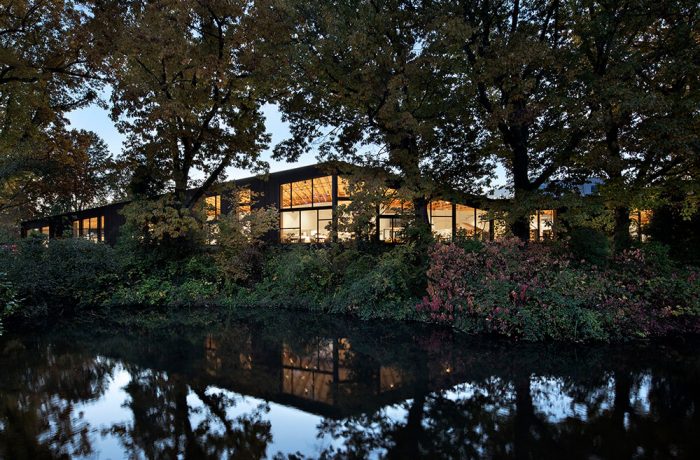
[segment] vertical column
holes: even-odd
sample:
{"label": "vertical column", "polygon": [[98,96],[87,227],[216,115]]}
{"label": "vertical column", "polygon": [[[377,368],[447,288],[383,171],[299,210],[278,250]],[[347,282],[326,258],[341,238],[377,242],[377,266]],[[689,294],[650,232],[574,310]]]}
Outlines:
{"label": "vertical column", "polygon": [[457,227],[457,207],[456,203],[452,202],[451,204],[452,214],[452,241],[455,241],[456,237]]}
{"label": "vertical column", "polygon": [[331,234],[333,243],[338,241],[338,182],[338,175],[333,173],[332,178],[332,217]]}

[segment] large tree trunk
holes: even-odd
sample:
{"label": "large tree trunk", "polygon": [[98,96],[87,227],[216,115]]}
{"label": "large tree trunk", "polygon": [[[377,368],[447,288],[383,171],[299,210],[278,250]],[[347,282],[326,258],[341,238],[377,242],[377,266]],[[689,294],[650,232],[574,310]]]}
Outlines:
{"label": "large tree trunk", "polygon": [[425,233],[430,235],[430,226],[428,210],[429,202],[424,191],[423,177],[419,165],[420,157],[415,139],[413,135],[409,133],[404,133],[395,137],[401,137],[399,142],[389,144],[390,152],[390,162],[401,169],[402,175],[402,186],[408,188],[412,194],[411,200],[414,208],[415,225],[417,230],[416,236]]}
{"label": "large tree trunk", "polygon": [[613,234],[615,251],[618,252],[630,247],[632,241],[630,233],[630,216],[629,218],[630,211],[627,206],[619,205],[614,210],[614,230]]}
{"label": "large tree trunk", "polygon": [[[619,142],[619,127],[613,120],[612,109],[609,109],[611,113],[610,117],[609,126],[606,132],[606,144],[609,157],[606,172],[611,183],[616,183],[618,187],[623,186],[624,182],[622,166],[623,162]],[[631,243],[631,238],[629,232],[630,221],[629,216],[629,207],[624,203],[616,203],[613,211],[614,215],[614,224],[613,237],[614,249],[617,253],[629,247]]]}
{"label": "large tree trunk", "polygon": [[[518,203],[527,198],[532,188],[532,184],[529,178],[529,160],[526,145],[522,142],[516,142],[513,146],[512,173],[513,175],[515,208],[518,209]],[[511,232],[515,236],[523,241],[528,241],[530,236],[529,227],[529,215],[516,215],[511,222]]]}
{"label": "large tree trunk", "polygon": [[[528,142],[529,133],[527,126],[520,123],[507,124],[509,125],[504,124],[501,128],[504,138],[505,143],[510,147],[512,155],[511,164],[511,171],[513,178],[515,209],[523,209],[518,205],[529,195],[533,188],[529,175],[529,167]],[[529,241],[529,215],[513,215],[511,220],[510,229],[514,236],[524,241]],[[521,214],[523,211],[517,213]]]}

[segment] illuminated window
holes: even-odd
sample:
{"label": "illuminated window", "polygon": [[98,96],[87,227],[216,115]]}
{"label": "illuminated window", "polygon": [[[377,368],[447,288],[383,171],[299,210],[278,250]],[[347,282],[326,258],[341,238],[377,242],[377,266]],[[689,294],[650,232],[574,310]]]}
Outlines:
{"label": "illuminated window", "polygon": [[104,216],[94,217],[77,220],[72,222],[72,233],[74,237],[80,237],[88,239],[95,242],[102,241],[104,240]]}
{"label": "illuminated window", "polygon": [[389,242],[393,243],[402,241],[404,226],[403,219],[399,217],[380,217],[379,224],[379,240],[385,242]]}
{"label": "illuminated window", "polygon": [[293,184],[290,183],[281,185],[280,190],[281,199],[280,200],[280,205],[282,209],[291,208],[291,195],[292,185]]}
{"label": "illuminated window", "polygon": [[43,227],[38,227],[32,228],[27,230],[27,235],[34,234],[40,234],[45,236],[48,237],[50,236],[50,227],[48,226],[41,226]]}
{"label": "illuminated window", "polygon": [[555,210],[540,210],[539,214],[540,224],[539,233],[540,231],[540,239],[545,240],[550,240],[554,238],[554,228]]}
{"label": "illuminated window", "polygon": [[538,240],[539,233],[538,232],[538,214],[536,211],[534,214],[530,215],[529,220],[529,230],[530,240]]}
{"label": "illuminated window", "polygon": [[554,226],[555,210],[539,210],[530,216],[529,224],[530,232],[530,240],[549,240],[554,238]]}
{"label": "illuminated window", "polygon": [[287,211],[281,212],[280,221],[280,233],[281,241],[287,243],[305,243],[326,242],[330,241],[330,228],[332,221],[332,209],[313,209],[311,210]]}
{"label": "illuminated window", "polygon": [[488,239],[489,237],[490,224],[488,216],[488,211],[483,210],[479,209],[476,209],[476,213],[477,235],[482,239]]}
{"label": "illuminated window", "polygon": [[339,241],[350,241],[354,235],[351,230],[353,225],[354,217],[352,213],[349,209],[349,207],[352,203],[352,201],[346,199],[339,203],[338,212],[338,230],[337,237]]}
{"label": "illuminated window", "polygon": [[349,191],[349,181],[346,179],[342,177],[338,177],[338,198],[341,199],[346,198],[346,199],[350,198]]}
{"label": "illuminated window", "polygon": [[280,185],[280,205],[282,209],[295,208],[319,207],[332,205],[332,176],[326,176],[324,177],[284,184]]}
{"label": "illuminated window", "polygon": [[238,201],[238,212],[239,218],[241,218],[249,214],[250,214],[252,202],[251,193],[250,189],[246,188],[239,190],[237,195]]}
{"label": "illuminated window", "polygon": [[312,180],[304,180],[292,184],[292,208],[307,207],[311,207],[313,203],[312,186],[313,183]]}
{"label": "illuminated window", "polygon": [[389,187],[385,193],[385,202],[380,207],[380,214],[385,215],[404,214],[410,212],[413,208],[413,203],[409,200],[402,200],[398,195],[398,191]]}
{"label": "illuminated window", "polygon": [[647,227],[650,222],[653,213],[649,210],[635,210],[630,213],[630,235],[634,238],[640,241],[645,241],[649,238],[644,232],[645,228]]}
{"label": "illuminated window", "polygon": [[472,207],[458,204],[456,206],[456,226],[458,231],[468,236],[473,236],[476,232],[477,225],[476,216],[476,209]]}
{"label": "illuminated window", "polygon": [[213,196],[209,196],[205,198],[205,203],[207,219],[208,221],[217,220],[221,213],[221,195],[215,195]]}
{"label": "illuminated window", "polygon": [[313,206],[332,206],[332,176],[327,176],[325,177],[317,178],[313,179]]}
{"label": "illuminated window", "polygon": [[430,221],[434,235],[441,240],[450,240],[452,237],[452,203],[447,201],[442,201],[438,200],[430,202]]}
{"label": "illuminated window", "polygon": [[93,241],[101,241],[100,230],[98,224],[98,217],[94,217],[90,218],[82,219],[82,226],[80,236]]}

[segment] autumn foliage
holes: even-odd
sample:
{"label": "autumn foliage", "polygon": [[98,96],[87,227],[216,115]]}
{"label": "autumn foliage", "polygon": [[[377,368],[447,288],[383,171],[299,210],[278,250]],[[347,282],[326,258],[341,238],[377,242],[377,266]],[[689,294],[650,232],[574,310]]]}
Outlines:
{"label": "autumn foliage", "polygon": [[431,251],[427,294],[417,308],[432,321],[450,324],[458,329],[474,333],[491,333],[530,340],[620,340],[700,331],[700,285],[697,271],[674,266],[663,251],[653,246],[625,251],[615,257],[605,270],[573,259],[563,249],[541,244],[525,244],[515,238],[501,241],[487,242],[477,251],[468,251],[455,244],[436,244]]}

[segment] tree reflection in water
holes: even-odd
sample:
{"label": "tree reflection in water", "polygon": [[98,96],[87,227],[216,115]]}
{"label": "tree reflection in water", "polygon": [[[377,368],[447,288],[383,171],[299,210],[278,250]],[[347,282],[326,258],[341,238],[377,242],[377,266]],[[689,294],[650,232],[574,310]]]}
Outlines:
{"label": "tree reflection in water", "polygon": [[[267,456],[323,458],[555,458],[681,458],[696,457],[700,451],[700,391],[695,384],[700,376],[697,343],[575,348],[546,345],[527,345],[461,338],[448,332],[403,326],[387,327],[339,321],[331,324],[306,323],[303,317],[282,317],[270,321],[237,323],[218,331],[194,332],[167,337],[151,335],[50,335],[37,340],[6,337],[0,344],[0,402],[0,458],[43,458],[89,456],[99,453],[106,438],[118,439],[125,458],[263,458]],[[123,387],[120,402],[129,419],[100,425],[81,413],[83,404],[108,399],[115,372],[127,372],[130,379]],[[292,406],[314,418],[315,428],[305,432],[284,407]],[[274,433],[294,432],[301,442],[285,446]]]}

